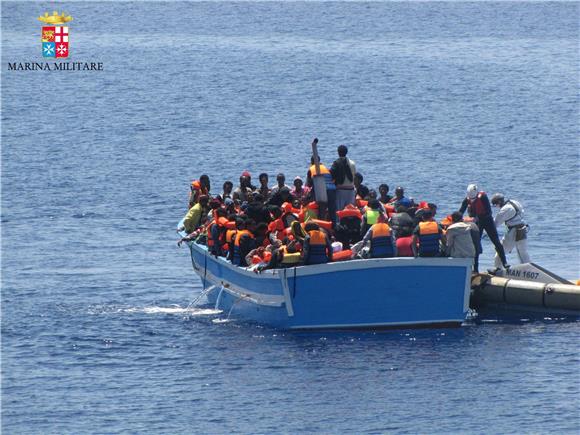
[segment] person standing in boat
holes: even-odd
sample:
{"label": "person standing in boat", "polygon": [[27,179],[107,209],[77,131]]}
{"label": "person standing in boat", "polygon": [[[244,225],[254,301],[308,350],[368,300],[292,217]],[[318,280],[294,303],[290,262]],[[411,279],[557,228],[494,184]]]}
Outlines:
{"label": "person standing in boat", "polygon": [[224,201],[228,198],[232,198],[233,183],[230,181],[226,181],[223,183],[223,187],[222,200]]}
{"label": "person standing in boat", "polygon": [[283,188],[288,188],[290,191],[290,187],[285,184],[285,174],[283,173],[279,173],[276,178],[277,182],[277,185],[271,189],[270,198],[275,195]]}
{"label": "person standing in boat", "polygon": [[356,205],[355,201],[356,195],[354,180],[356,172],[356,167],[355,162],[346,157],[349,149],[344,145],[340,145],[337,150],[339,157],[333,163],[330,169],[330,172],[336,186],[336,211],[342,210],[349,204]]}
{"label": "person standing in boat", "polygon": [[466,197],[463,201],[459,210],[462,214],[467,210],[470,217],[474,218],[480,232],[480,241],[484,231],[486,232],[491,242],[494,244],[496,252],[500,261],[500,265],[505,268],[509,268],[506,258],[504,249],[499,239],[495,223],[493,217],[490,202],[485,191],[479,191],[476,184],[470,184],[467,188],[467,192]]}
{"label": "person standing in boat", "polygon": [[[520,202],[510,199],[506,200],[503,194],[497,193],[492,196],[491,203],[500,209],[495,217],[494,222],[496,228],[504,223],[508,230],[502,240],[502,244],[504,251],[510,253],[515,245],[520,263],[528,263],[531,261],[528,252],[528,245],[527,240],[528,226],[524,221],[524,209]],[[494,261],[495,267],[498,269],[501,265],[498,255],[496,255]]]}
{"label": "person standing in boat", "polygon": [[388,194],[389,190],[389,186],[386,184],[381,184],[378,189],[379,189],[379,201],[384,205],[388,204],[392,199],[392,196]]}
{"label": "person standing in boat", "polygon": [[250,182],[250,178],[243,174],[249,174],[246,170],[240,177],[239,181],[240,183],[239,187],[234,190],[233,193],[232,198],[241,202],[249,202],[251,199],[251,195],[254,189],[252,187]]}
{"label": "person standing in boat", "polygon": [[311,191],[310,187],[303,185],[303,181],[298,175],[293,182],[294,187],[290,192],[293,197],[300,202],[300,205],[303,205],[307,203]]}
{"label": "person standing in boat", "polygon": [[318,213],[319,219],[327,219],[336,224],[336,202],[337,188],[331,173],[326,166],[320,163],[320,157],[318,156],[319,175],[322,175],[324,179],[324,184],[326,188],[326,202],[322,202],[319,198],[316,197],[316,191],[314,184],[313,177],[316,176],[316,165],[314,156],[311,157],[311,165],[307,173],[307,178],[306,185],[310,188],[313,193],[314,199],[319,206]]}
{"label": "person standing in boat", "polygon": [[329,238],[326,232],[320,229],[317,223],[309,222],[305,226],[306,235],[304,239],[303,252],[303,260],[305,265],[316,264],[321,264],[331,262],[332,260],[333,249]]}

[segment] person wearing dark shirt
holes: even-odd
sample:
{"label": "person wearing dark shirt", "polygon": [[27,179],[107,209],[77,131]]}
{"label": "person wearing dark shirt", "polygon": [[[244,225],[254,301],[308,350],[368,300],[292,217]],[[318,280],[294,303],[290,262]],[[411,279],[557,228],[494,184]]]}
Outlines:
{"label": "person wearing dark shirt", "polygon": [[389,203],[392,199],[392,195],[388,195],[389,190],[389,186],[386,184],[381,184],[379,187],[379,198],[378,198],[381,203],[385,204]]}
{"label": "person wearing dark shirt", "polygon": [[286,185],[273,194],[268,202],[269,205],[275,205],[281,207],[283,203],[288,202],[292,203],[296,199],[290,194],[290,190]]}
{"label": "person wearing dark shirt", "polygon": [[358,172],[355,174],[354,181],[354,185],[356,189],[356,195],[362,199],[364,200],[368,200],[369,192],[369,190],[367,186],[362,184],[362,183],[364,179],[362,174]]}
{"label": "person wearing dark shirt", "polygon": [[466,196],[461,205],[459,212],[463,215],[466,209],[470,217],[474,218],[475,222],[479,229],[480,235],[480,241],[484,231],[486,232],[490,240],[494,245],[500,261],[504,268],[509,268],[503,247],[499,239],[492,212],[491,205],[486,193],[483,191],[478,191],[478,187],[474,184],[470,184],[467,188]]}

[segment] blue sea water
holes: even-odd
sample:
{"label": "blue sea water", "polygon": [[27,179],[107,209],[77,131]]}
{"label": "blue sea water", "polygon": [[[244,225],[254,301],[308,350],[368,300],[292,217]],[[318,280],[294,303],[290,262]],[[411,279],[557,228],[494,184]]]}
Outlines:
{"label": "blue sea water", "polygon": [[[580,279],[580,238],[577,228],[580,198],[578,2],[420,3],[249,2],[165,3],[103,2],[2,2],[2,163],[2,354],[2,434],[122,433],[577,433],[580,429],[580,377],[579,324],[571,320],[526,314],[484,313],[458,330],[395,331],[386,333],[290,334],[236,321],[216,322],[226,316],[200,308],[184,310],[202,289],[186,250],[175,247],[175,223],[185,214],[189,181],[208,172],[215,194],[225,179],[236,180],[242,170],[305,176],[311,139],[317,135],[323,162],[332,161],[337,144],[346,143],[368,185],[404,185],[410,197],[438,203],[441,216],[458,208],[468,183],[475,182],[488,192],[502,191],[525,204],[532,260],[569,279]],[[9,71],[8,62],[42,62],[39,15],[57,9],[71,14],[70,61],[103,62],[104,71]],[[483,265],[491,265],[493,248],[485,241]]]}

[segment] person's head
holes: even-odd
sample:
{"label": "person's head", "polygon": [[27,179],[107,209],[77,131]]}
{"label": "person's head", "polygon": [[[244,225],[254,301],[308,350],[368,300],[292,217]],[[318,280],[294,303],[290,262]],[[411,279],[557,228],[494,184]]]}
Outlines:
{"label": "person's head", "polygon": [[233,200],[229,197],[224,200],[224,205],[228,211],[231,211],[235,209],[235,205]]}
{"label": "person's head", "polygon": [[296,190],[300,191],[302,189],[303,183],[302,179],[298,176],[294,179],[293,185],[295,186]]}
{"label": "person's head", "polygon": [[379,192],[381,196],[384,196],[388,194],[389,190],[389,186],[386,184],[381,184],[379,187]]}
{"label": "person's head", "polygon": [[461,212],[460,211],[456,211],[451,214],[451,219],[453,223],[455,223],[463,221],[463,216]]}
{"label": "person's head", "polygon": [[399,199],[404,197],[404,188],[400,186],[398,186],[395,190],[395,197]]}
{"label": "person's head", "polygon": [[364,178],[362,174],[359,172],[357,172],[354,177],[354,185],[358,188],[362,183]]}
{"label": "person's head", "polygon": [[251,175],[249,171],[246,170],[240,175],[247,178],[248,180],[248,185],[252,184],[251,183]]}
{"label": "person's head", "polygon": [[221,206],[221,202],[219,199],[215,198],[210,201],[209,202],[209,206],[211,210],[215,210],[220,208]]}
{"label": "person's head", "polygon": [[319,225],[313,222],[311,222],[309,221],[305,226],[304,228],[306,232],[308,232],[318,230],[320,229]]}
{"label": "person's head", "polygon": [[287,201],[290,196],[290,189],[287,187],[285,186],[281,188],[280,187],[279,194],[280,192],[280,196],[283,202]]}
{"label": "person's head", "polygon": [[433,214],[430,209],[422,209],[423,211],[422,216],[422,220],[424,221],[428,221],[432,219],[433,218]]}
{"label": "person's head", "polygon": [[320,156],[316,156],[318,157],[316,159],[313,155],[311,158],[311,164],[313,165],[318,162],[319,164],[320,162]]}
{"label": "person's head", "polygon": [[279,173],[276,178],[279,187],[280,187],[284,186],[285,182],[285,175],[283,173]]}
{"label": "person's head", "polygon": [[436,214],[437,209],[437,205],[433,203],[428,203],[428,207],[431,211],[433,216],[437,215]]}
{"label": "person's head", "polygon": [[504,206],[506,201],[504,195],[500,193],[496,193],[492,196],[491,200],[491,204],[496,207],[498,207],[500,208]]}
{"label": "person's head", "polygon": [[208,175],[204,174],[202,175],[201,175],[199,180],[201,185],[201,186],[205,187],[208,192],[210,191],[210,180]]}
{"label": "person's head", "polygon": [[375,199],[377,199],[377,194],[376,190],[372,189],[368,191],[370,192],[369,193],[368,196],[370,200]]}
{"label": "person's head", "polygon": [[227,217],[227,211],[224,207],[220,207],[216,210],[216,214],[218,218],[221,217]]}
{"label": "person's head", "polygon": [[270,209],[271,214],[274,219],[277,219],[281,217],[283,213],[282,209],[280,207],[276,206],[272,206]]}
{"label": "person's head", "polygon": [[380,206],[380,204],[378,200],[374,199],[368,202],[368,206],[373,210],[379,210]]}
{"label": "person's head", "polygon": [[469,184],[467,187],[466,192],[466,196],[467,198],[472,200],[475,199],[478,193],[478,186],[475,184]]}
{"label": "person's head", "polygon": [[232,192],[233,188],[233,183],[230,181],[225,181],[223,185],[223,190],[225,194],[229,194]]}
{"label": "person's head", "polygon": [[259,181],[262,186],[267,187],[268,183],[268,174],[266,173],[261,173],[259,176]]}
{"label": "person's head", "polygon": [[246,220],[246,229],[254,233],[256,231],[256,227],[257,225],[255,221],[253,219],[249,218],[247,219]]}
{"label": "person's head", "polygon": [[201,185],[200,181],[196,180],[194,180],[193,182],[192,180],[190,187],[192,191],[199,191],[201,189]]}
{"label": "person's head", "polygon": [[348,151],[348,150],[347,146],[343,145],[340,145],[337,149],[337,150],[339,157],[344,157],[347,155]]}
{"label": "person's head", "polygon": [[203,207],[207,207],[209,203],[209,196],[207,195],[201,195],[199,198],[199,202],[202,206]]}
{"label": "person's head", "polygon": [[261,203],[265,202],[264,201],[264,196],[262,194],[258,193],[255,193],[253,197],[254,202]]}

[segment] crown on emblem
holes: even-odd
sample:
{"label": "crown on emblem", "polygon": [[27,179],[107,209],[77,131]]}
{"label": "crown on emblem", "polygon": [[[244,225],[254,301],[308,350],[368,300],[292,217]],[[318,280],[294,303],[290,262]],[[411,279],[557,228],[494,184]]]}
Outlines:
{"label": "crown on emblem", "polygon": [[52,15],[51,15],[47,12],[42,16],[39,17],[38,20],[45,23],[50,24],[63,24],[73,20],[71,19],[73,19],[69,14],[68,16],[63,12],[59,16],[57,11],[54,11]]}

